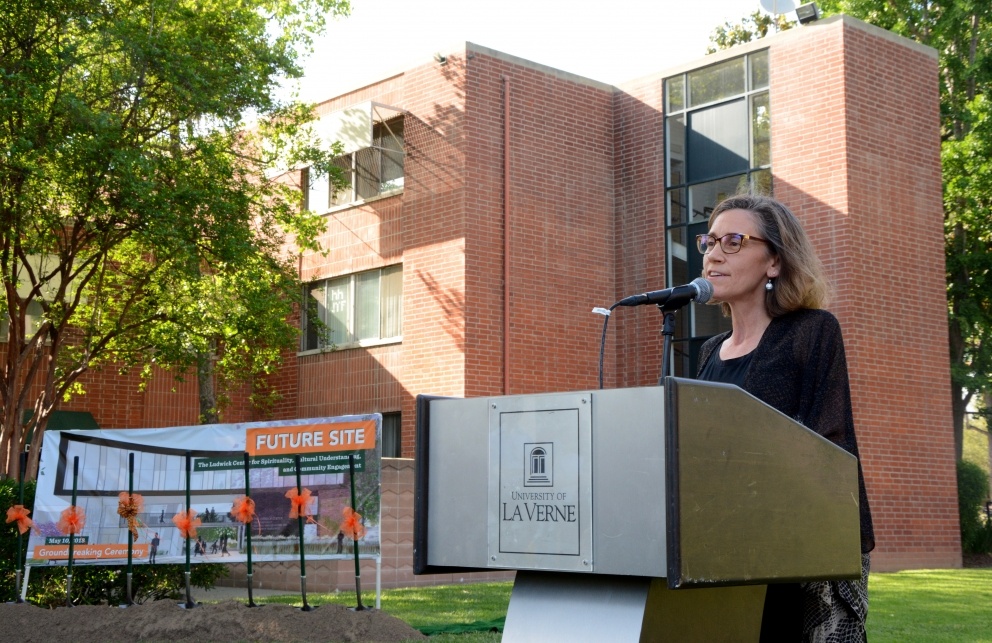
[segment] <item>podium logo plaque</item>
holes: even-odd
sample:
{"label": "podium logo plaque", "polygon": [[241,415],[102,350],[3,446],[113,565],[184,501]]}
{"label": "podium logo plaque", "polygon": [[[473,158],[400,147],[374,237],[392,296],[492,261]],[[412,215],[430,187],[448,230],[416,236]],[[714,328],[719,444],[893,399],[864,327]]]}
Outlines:
{"label": "podium logo plaque", "polygon": [[591,396],[579,394],[550,394],[550,395],[502,398],[490,404],[490,473],[489,480],[488,561],[489,567],[571,571],[592,571],[592,537]]}

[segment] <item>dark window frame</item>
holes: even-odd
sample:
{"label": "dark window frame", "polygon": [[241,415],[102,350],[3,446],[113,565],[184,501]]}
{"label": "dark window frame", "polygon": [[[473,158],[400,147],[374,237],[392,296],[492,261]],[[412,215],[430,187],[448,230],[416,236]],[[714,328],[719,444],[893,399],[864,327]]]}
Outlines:
{"label": "dark window frame", "polygon": [[[695,234],[706,232],[709,214],[720,199],[746,188],[771,195],[770,120],[771,109],[768,80],[768,49],[763,49],[664,79],[665,129],[665,177],[666,279],[668,287],[688,282],[701,274],[702,259],[694,245]],[[673,348],[672,374],[694,378],[699,349],[705,340],[730,328],[730,320],[722,316],[719,307],[693,304],[678,312]],[[728,69],[741,76],[730,79],[734,90],[726,90],[711,83],[727,81]],[[693,85],[706,88],[706,100],[693,101],[692,90]],[[727,114],[740,121],[738,128],[719,119]],[[708,156],[702,161],[693,160],[693,154]],[[694,119],[706,125],[693,130]],[[713,163],[714,150],[717,156],[723,162]],[[746,151],[741,145],[746,138]]]}

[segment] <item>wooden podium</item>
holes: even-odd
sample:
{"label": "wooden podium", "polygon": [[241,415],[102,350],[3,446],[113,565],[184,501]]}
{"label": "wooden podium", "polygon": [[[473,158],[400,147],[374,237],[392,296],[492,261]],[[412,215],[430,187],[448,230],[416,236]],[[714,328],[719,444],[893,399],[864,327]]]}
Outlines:
{"label": "wooden podium", "polygon": [[503,636],[504,641],[600,640],[621,641],[703,640],[708,641],[757,641],[765,588],[767,583],[860,578],[861,572],[857,461],[854,456],[734,386],[668,377],[665,386],[465,399],[418,396],[414,545],[414,574],[517,569]]}

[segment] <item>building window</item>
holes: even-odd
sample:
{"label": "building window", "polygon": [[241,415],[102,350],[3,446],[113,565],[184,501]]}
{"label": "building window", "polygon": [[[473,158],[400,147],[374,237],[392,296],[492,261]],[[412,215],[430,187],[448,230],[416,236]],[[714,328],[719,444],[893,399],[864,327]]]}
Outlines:
{"label": "building window", "polygon": [[401,457],[401,413],[396,412],[382,414],[382,436],[381,453],[382,457],[392,457],[397,458]]}
{"label": "building window", "polygon": [[309,168],[305,172],[305,183],[308,187],[306,203],[306,208],[316,212],[324,212],[333,207],[342,206],[401,191],[404,185],[404,161],[403,116],[375,123],[372,127],[372,145],[335,159],[335,164],[344,171],[349,184],[343,189],[332,192],[329,177],[325,174],[313,174]]}
{"label": "building window", "polygon": [[329,348],[355,347],[402,340],[402,263],[383,268],[310,283],[304,286],[303,329],[301,351]]}
{"label": "building window", "polygon": [[[28,302],[25,315],[24,338],[25,342],[29,341],[39,330],[44,322],[44,312],[42,304],[36,300],[32,300]],[[3,315],[0,325],[0,342],[8,342],[10,331],[10,319],[7,315]],[[45,336],[44,341],[46,344],[50,342],[50,338]]]}
{"label": "building window", "polygon": [[[667,273],[669,286],[686,283],[702,274],[702,257],[694,248],[694,236],[706,231],[709,214],[721,200],[745,189],[771,194],[770,109],[768,86],[768,51],[764,50],[665,79],[666,201]],[[692,305],[679,311],[673,347],[673,374],[685,377],[695,376],[699,346],[710,337],[731,328],[729,319],[723,317],[719,306]]]}

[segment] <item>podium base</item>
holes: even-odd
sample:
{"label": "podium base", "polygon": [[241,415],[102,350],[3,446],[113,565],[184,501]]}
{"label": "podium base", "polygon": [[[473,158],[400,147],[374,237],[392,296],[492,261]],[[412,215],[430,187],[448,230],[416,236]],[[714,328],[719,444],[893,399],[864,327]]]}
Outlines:
{"label": "podium base", "polygon": [[504,643],[545,643],[549,641],[603,641],[620,642],[695,641],[739,643],[759,640],[761,620],[765,591],[765,585],[669,590],[665,579],[621,576],[517,571],[502,637]]}

